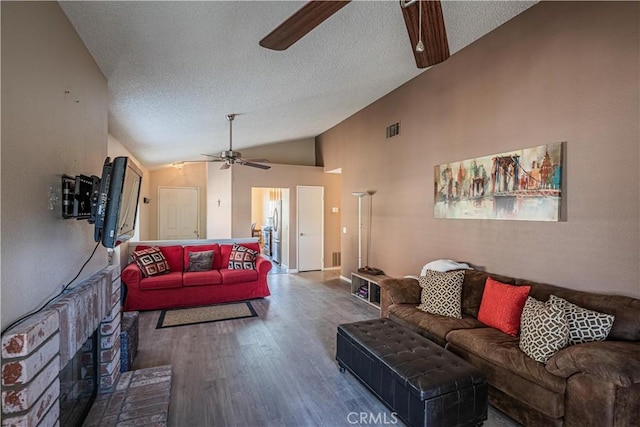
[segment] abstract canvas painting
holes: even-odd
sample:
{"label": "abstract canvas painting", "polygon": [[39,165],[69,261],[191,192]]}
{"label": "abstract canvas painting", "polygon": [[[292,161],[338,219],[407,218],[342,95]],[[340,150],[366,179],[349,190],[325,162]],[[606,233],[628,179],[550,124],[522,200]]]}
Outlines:
{"label": "abstract canvas painting", "polygon": [[550,144],[466,160],[453,162],[435,166],[434,171],[435,188],[434,211],[434,218],[489,219],[546,221],[560,221],[562,169],[562,142]]}

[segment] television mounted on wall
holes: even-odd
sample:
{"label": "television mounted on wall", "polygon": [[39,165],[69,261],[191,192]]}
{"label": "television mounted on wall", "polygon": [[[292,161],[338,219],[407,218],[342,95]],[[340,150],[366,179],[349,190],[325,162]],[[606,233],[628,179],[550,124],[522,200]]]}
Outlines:
{"label": "television mounted on wall", "polygon": [[122,242],[130,239],[134,235],[142,177],[142,171],[127,157],[115,157],[112,162],[108,157],[104,164],[99,189],[94,196],[94,204],[90,221],[94,223],[94,238],[96,242],[102,242],[102,245],[108,248],[113,248]]}

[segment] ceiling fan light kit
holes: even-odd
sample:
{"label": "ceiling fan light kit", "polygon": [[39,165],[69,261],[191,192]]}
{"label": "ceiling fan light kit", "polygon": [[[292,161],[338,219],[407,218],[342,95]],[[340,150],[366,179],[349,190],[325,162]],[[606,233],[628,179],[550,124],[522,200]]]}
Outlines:
{"label": "ceiling fan light kit", "polygon": [[[440,0],[428,0],[423,8],[423,0],[399,0],[400,8],[401,8],[417,67],[426,68],[445,61],[450,55]],[[334,1],[312,0],[288,18],[259,42],[260,46],[274,50],[285,50],[349,3],[349,1]]]}

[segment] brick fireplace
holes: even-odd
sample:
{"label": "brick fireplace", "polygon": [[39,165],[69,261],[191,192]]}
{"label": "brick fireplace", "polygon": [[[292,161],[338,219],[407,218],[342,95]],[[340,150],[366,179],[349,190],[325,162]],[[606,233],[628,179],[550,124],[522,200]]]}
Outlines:
{"label": "brick fireplace", "polygon": [[81,348],[85,342],[97,331],[98,394],[111,393],[116,386],[120,375],[120,291],[119,266],[110,266],[95,274],[73,289],[65,293],[45,309],[13,327],[2,336],[2,426],[54,426],[59,424],[60,410],[60,372]]}

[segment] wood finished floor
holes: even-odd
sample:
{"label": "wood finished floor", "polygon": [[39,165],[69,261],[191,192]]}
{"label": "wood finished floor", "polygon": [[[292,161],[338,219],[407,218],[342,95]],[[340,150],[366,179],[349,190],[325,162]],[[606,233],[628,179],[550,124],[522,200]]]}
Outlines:
{"label": "wood finished floor", "polygon": [[[271,297],[251,301],[259,317],[155,330],[160,311],[140,312],[140,341],[134,370],[172,363],[174,372],[168,425],[177,427],[190,426],[349,426],[355,418],[350,413],[369,413],[386,417],[387,423],[369,423],[365,425],[390,425],[391,412],[349,373],[339,373],[335,359],[336,328],[338,324],[379,317],[379,310],[350,296],[348,284],[339,280],[338,271],[269,275]],[[484,425],[489,427],[518,425],[490,408],[489,419]]]}

